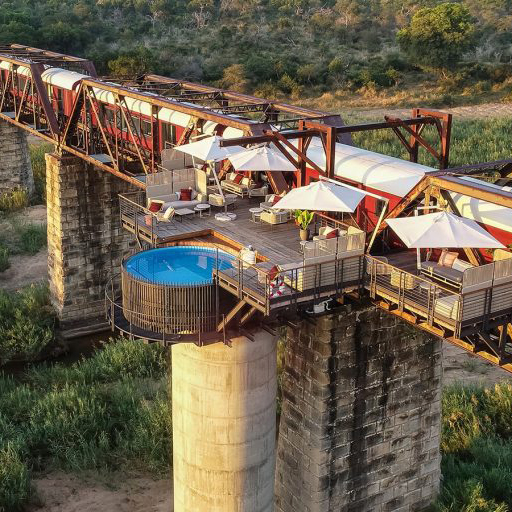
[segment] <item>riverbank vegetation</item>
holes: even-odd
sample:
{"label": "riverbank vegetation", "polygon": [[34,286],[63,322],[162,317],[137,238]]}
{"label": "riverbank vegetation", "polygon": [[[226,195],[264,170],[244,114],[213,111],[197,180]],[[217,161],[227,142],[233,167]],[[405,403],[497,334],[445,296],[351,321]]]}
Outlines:
{"label": "riverbank vegetation", "polygon": [[172,438],[169,396],[167,392],[167,355],[164,349],[156,345],[150,346],[118,339],[109,343],[91,357],[68,366],[58,365],[41,365],[35,366],[16,378],[0,374],[0,512],[20,512],[28,502],[36,499],[30,481],[31,475],[37,472],[61,469],[78,473],[85,470],[105,471],[126,470],[137,470],[155,475],[166,474],[169,469]]}
{"label": "riverbank vegetation", "polygon": [[488,101],[507,97],[512,82],[510,5],[506,2],[464,0],[444,6],[442,2],[398,0],[393,2],[337,0],[71,0],[55,1],[5,0],[0,8],[0,43],[16,42],[92,58],[102,74],[133,77],[148,71],[211,84],[268,97],[320,98],[325,94],[341,93],[347,104],[367,105],[407,103],[410,98],[418,99],[421,93],[433,107],[471,101]]}

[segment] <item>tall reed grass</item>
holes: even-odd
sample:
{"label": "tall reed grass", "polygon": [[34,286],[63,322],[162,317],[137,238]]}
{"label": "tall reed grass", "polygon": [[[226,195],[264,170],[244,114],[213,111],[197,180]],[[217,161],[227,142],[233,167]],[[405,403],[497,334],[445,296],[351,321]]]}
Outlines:
{"label": "tall reed grass", "polygon": [[35,367],[27,371],[20,381],[0,374],[0,448],[0,491],[0,511],[20,512],[31,497],[30,473],[52,470],[137,470],[148,471],[155,475],[166,474],[170,469],[172,438],[172,427],[170,413],[170,397],[167,392],[167,352],[160,346],[118,339],[112,341],[89,357],[66,367],[60,364]]}
{"label": "tall reed grass", "polygon": [[45,154],[51,152],[53,149],[53,145],[45,143],[40,144],[34,144],[29,146],[31,163],[34,180],[34,202],[38,204],[46,202],[46,169]]}

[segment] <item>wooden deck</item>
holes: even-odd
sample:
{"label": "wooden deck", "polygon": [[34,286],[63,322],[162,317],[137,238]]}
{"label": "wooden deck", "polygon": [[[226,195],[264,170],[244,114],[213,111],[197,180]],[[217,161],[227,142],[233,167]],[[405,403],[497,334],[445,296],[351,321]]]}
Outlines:
{"label": "wooden deck", "polygon": [[[215,219],[215,214],[224,210],[215,207],[211,208],[211,215],[200,218],[197,214],[183,217],[170,223],[158,222],[155,227],[156,245],[162,245],[181,240],[193,238],[205,238],[213,236],[219,240],[225,240],[229,246],[240,248],[251,244],[259,255],[277,264],[301,261],[299,230],[293,221],[278,225],[270,225],[266,223],[252,223],[250,208],[259,206],[259,201],[238,198],[235,209],[231,211],[237,215],[237,219],[229,222],[223,222]],[[144,229],[142,219],[139,225],[139,229]],[[148,227],[147,232],[149,237],[152,231]]]}

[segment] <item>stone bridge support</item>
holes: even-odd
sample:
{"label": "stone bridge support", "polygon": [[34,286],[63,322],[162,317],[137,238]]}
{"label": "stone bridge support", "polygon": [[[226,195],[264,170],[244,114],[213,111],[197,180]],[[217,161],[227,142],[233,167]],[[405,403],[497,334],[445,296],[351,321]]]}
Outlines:
{"label": "stone bridge support", "polygon": [[118,194],[130,190],[129,184],[102,170],[97,169],[78,158],[68,155],[46,154],[47,213],[48,221],[48,260],[50,288],[53,303],[58,313],[63,331],[84,327],[84,333],[104,324],[104,293],[107,282],[113,273],[118,273],[122,259],[134,246],[133,237],[122,229],[120,222]]}
{"label": "stone bridge support", "polygon": [[296,328],[287,328],[286,360],[283,381],[283,397],[278,446],[276,478],[276,512],[401,512],[421,510],[433,501],[438,491],[440,476],[440,461],[441,341],[418,332],[396,317],[372,307],[351,311],[341,308],[335,313],[301,321]]}
{"label": "stone bridge support", "polygon": [[27,141],[27,135],[25,131],[7,122],[0,120],[0,194],[7,192],[17,187],[25,187],[30,194],[34,189],[34,183]]}

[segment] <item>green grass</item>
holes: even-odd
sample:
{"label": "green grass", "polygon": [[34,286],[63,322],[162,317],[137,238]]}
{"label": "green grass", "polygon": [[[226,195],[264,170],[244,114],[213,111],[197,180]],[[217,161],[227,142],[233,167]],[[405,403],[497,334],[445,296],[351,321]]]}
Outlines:
{"label": "green grass", "polygon": [[66,367],[60,364],[39,366],[29,370],[17,382],[12,378],[0,375],[0,476],[0,511],[20,511],[31,497],[30,475],[35,472],[59,470],[80,472],[86,470],[110,471],[121,470],[139,470],[158,475],[168,473],[171,459],[172,433],[169,396],[167,392],[167,353],[163,347],[119,339],[108,343],[90,357]]}
{"label": "green grass", "polygon": [[442,439],[441,446],[443,454],[442,468],[443,482],[441,494],[434,510],[441,512],[505,512],[512,509],[512,384],[504,383],[489,389],[478,387],[471,388],[453,387],[445,390],[443,396]]}
{"label": "green grass", "polygon": [[29,195],[26,189],[21,187],[17,187],[8,192],[5,192],[0,195],[0,211],[7,212],[13,212],[21,210],[29,205]]}
{"label": "green grass", "polygon": [[[450,166],[453,167],[466,164],[498,160],[510,157],[512,152],[509,143],[512,118],[500,118],[484,120],[459,120],[455,118],[452,129],[450,157]],[[407,153],[392,130],[380,130],[354,134],[353,138],[356,145],[374,151],[389,155],[408,159]],[[424,150],[420,148],[420,163],[435,166],[435,160]],[[427,127],[423,134],[426,139],[432,142],[435,140],[433,127]]]}
{"label": "green grass", "polygon": [[9,256],[10,252],[9,249],[2,244],[0,244],[0,273],[5,271],[6,270],[10,267]]}

